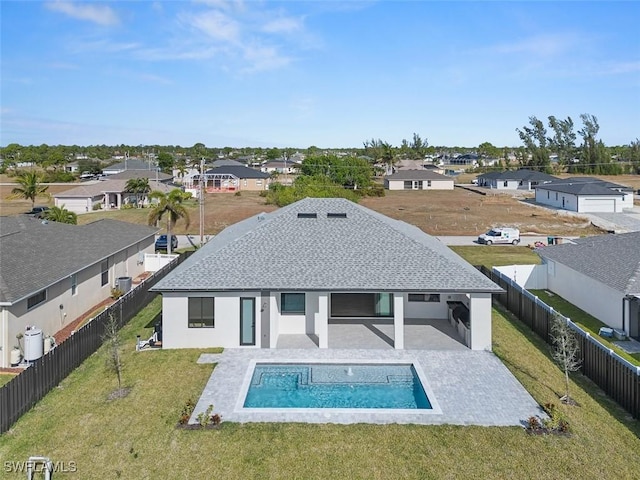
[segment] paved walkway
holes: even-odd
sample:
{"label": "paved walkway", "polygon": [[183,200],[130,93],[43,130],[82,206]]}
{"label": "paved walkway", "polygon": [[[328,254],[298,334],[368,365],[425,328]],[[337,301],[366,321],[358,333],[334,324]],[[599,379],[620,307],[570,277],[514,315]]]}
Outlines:
{"label": "paved walkway", "polygon": [[[292,422],[349,424],[353,423],[448,424],[494,426],[524,425],[527,419],[533,415],[544,416],[540,407],[495,355],[489,352],[464,349],[446,350],[338,349],[227,349],[221,354],[203,354],[198,363],[217,363],[211,376],[195,408],[192,421],[211,404],[215,413],[219,413],[224,421],[237,422]],[[301,362],[308,361],[378,362],[383,361],[413,363],[423,370],[427,384],[426,389],[430,399],[436,407],[435,411],[418,411],[409,413],[391,410],[285,409],[258,411],[254,409],[243,409],[244,394],[252,373],[251,366],[254,361],[280,362],[292,360]]]}

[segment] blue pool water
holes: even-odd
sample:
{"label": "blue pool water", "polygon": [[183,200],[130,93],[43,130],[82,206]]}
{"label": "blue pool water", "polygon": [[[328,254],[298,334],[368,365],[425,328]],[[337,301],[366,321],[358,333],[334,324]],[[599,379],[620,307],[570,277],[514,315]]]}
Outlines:
{"label": "blue pool water", "polygon": [[431,409],[432,407],[413,365],[409,364],[264,364],[256,364],[244,404],[244,408],[362,408],[407,409]]}

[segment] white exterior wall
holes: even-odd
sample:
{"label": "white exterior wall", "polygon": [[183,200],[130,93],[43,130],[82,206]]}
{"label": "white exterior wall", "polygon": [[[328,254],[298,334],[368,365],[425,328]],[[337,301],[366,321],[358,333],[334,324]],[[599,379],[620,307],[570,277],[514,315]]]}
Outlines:
{"label": "white exterior wall", "polygon": [[[0,342],[3,348],[0,354],[0,366],[4,367],[9,366],[10,350],[17,344],[16,335],[25,331],[27,325],[37,327],[43,331],[43,336],[51,336],[82,315],[88,312],[111,295],[111,289],[119,276],[128,276],[135,277],[145,271],[143,264],[138,264],[137,247],[133,246],[110,257],[109,280],[103,287],[101,283],[101,261],[76,273],[77,281],[76,295],[71,295],[71,276],[67,277],[50,286],[46,290],[46,301],[30,309],[27,308],[27,298],[7,307],[0,307],[0,323],[5,319],[5,329],[0,324],[0,334],[6,335]],[[150,245],[146,248],[153,249],[153,237],[145,243]],[[142,243],[139,248],[145,248]]]}
{"label": "white exterior wall", "polygon": [[[422,181],[422,190],[454,190],[454,180],[424,180],[410,180],[413,182],[418,181]],[[389,190],[405,190],[404,185],[404,180],[385,180],[385,187]],[[429,181],[431,182],[431,186],[427,186]],[[410,190],[421,190],[419,189],[412,189]],[[406,189],[408,192],[410,189]]]}
{"label": "white exterior wall", "polygon": [[[578,211],[578,197],[575,195],[547,190],[536,189],[536,202],[554,207],[571,211]],[[563,204],[563,198],[564,200],[564,207]]]}
{"label": "white exterior wall", "polygon": [[[240,303],[239,298],[255,297],[256,310],[254,313],[256,317],[255,327],[256,345],[241,348],[259,348],[261,333],[260,311],[261,299],[259,292],[244,292],[240,295],[236,292],[194,292],[187,295],[183,292],[163,292],[162,326],[163,330],[163,348],[209,348],[213,347],[240,348]],[[188,328],[188,300],[189,296],[200,297],[214,297],[214,328]]]}
{"label": "white exterior wall", "polygon": [[509,266],[505,266],[493,267],[493,268],[512,280],[520,286],[526,289],[547,289],[547,265],[511,265]]}
{"label": "white exterior wall", "polygon": [[442,319],[447,319],[448,313],[448,307],[446,303],[447,299],[446,295],[440,293],[440,302],[414,302],[408,300],[408,294],[403,294],[404,302],[404,313],[406,318]]}
{"label": "white exterior wall", "polygon": [[[548,270],[548,289],[562,297],[569,302],[595,317],[612,328],[622,329],[622,304],[623,294],[587,276],[556,262],[548,260],[546,265]],[[624,326],[628,329],[628,325]]]}
{"label": "white exterior wall", "polygon": [[473,350],[492,350],[492,313],[491,294],[487,293],[475,293],[468,296],[469,300],[470,325],[471,329],[471,343],[470,348]]}

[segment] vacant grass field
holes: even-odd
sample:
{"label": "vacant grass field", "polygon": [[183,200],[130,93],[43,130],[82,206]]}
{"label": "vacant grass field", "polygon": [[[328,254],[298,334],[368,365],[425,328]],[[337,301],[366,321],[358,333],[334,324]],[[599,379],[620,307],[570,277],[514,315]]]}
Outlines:
{"label": "vacant grass field", "polygon": [[[59,474],[60,478],[98,479],[223,478],[311,479],[316,478],[380,479],[397,478],[514,478],[556,479],[561,478],[635,479],[640,468],[640,426],[580,375],[573,378],[570,391],[581,407],[561,407],[573,428],[572,437],[530,436],[518,427],[375,425],[242,424],[223,423],[219,430],[183,430],[174,428],[183,405],[188,398],[197,399],[214,367],[195,363],[200,350],[183,350],[134,352],[135,335],[150,333],[144,329],[161,306],[157,299],[122,331],[124,341],[125,384],[133,389],[127,398],[108,401],[108,396],[116,387],[115,377],[105,370],[103,351],[92,356],[0,438],[0,457],[5,461],[21,461],[32,455],[45,455],[56,461],[75,462],[78,472]],[[546,346],[503,313],[494,310],[493,329],[495,352],[539,403],[556,401],[563,392],[563,376],[546,353]],[[6,474],[3,478],[24,478],[24,474]]]}
{"label": "vacant grass field", "polygon": [[[364,206],[396,219],[400,219],[417,226],[430,235],[477,235],[494,226],[507,225],[518,227],[521,231],[548,235],[584,236],[602,233],[600,229],[593,227],[586,218],[565,213],[561,213],[525,204],[506,194],[484,196],[464,189],[457,188],[452,191],[387,191],[385,197],[371,197],[362,199],[360,203]],[[240,196],[232,194],[207,194],[205,204],[205,234],[213,235],[232,224],[259,213],[274,211],[277,207],[265,204],[265,199],[256,192],[242,192]],[[149,209],[129,209],[125,210],[99,211],[79,215],[78,222],[84,224],[103,218],[111,218],[138,224],[147,224]],[[32,207],[29,201],[10,199],[11,186],[0,185],[0,215],[10,215],[24,213]],[[199,233],[199,207],[194,200],[186,204],[191,221],[189,227],[182,219],[176,224],[174,234]],[[40,197],[36,204],[53,206],[53,198]],[[53,184],[50,188],[51,193],[69,188]]]}

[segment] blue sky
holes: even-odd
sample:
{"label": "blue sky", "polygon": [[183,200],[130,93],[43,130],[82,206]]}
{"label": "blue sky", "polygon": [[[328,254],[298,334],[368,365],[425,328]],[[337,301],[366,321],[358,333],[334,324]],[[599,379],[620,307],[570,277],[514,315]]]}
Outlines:
{"label": "blue sky", "polygon": [[416,132],[431,145],[474,147],[487,140],[497,146],[521,146],[516,130],[528,124],[528,117],[571,116],[579,129],[581,112],[598,117],[601,139],[608,145],[627,144],[640,136],[640,2],[581,2],[289,1],[249,1],[233,2],[217,1],[1,2],[1,145],[22,144],[192,145],[201,142],[210,147],[361,147],[364,140],[379,138],[396,146]]}

